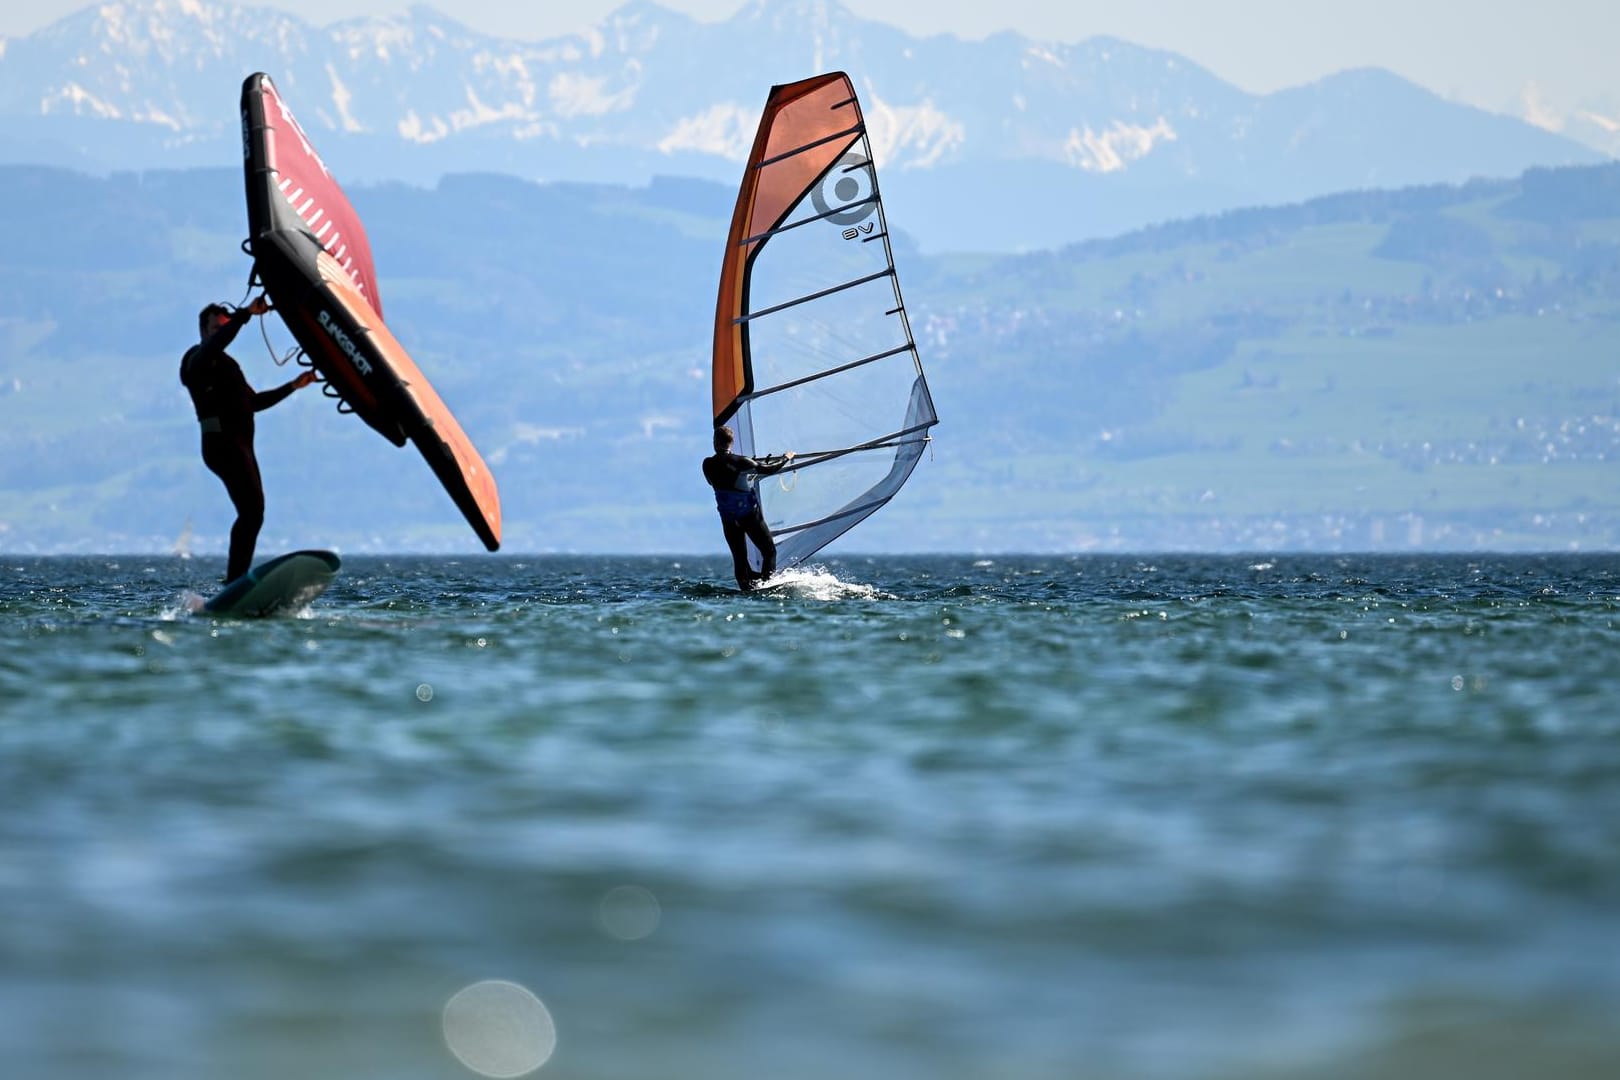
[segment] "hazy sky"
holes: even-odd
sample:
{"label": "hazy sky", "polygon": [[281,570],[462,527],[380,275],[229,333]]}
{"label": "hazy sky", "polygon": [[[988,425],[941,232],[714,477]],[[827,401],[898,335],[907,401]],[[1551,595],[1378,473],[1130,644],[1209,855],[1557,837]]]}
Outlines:
{"label": "hazy sky", "polygon": [[[1536,92],[1550,107],[1565,110],[1584,102],[1620,102],[1620,78],[1613,54],[1620,37],[1620,2],[1606,0],[1213,0],[844,0],[851,11],[919,34],[950,33],[974,39],[1006,28],[1043,40],[1076,41],[1101,33],[1181,53],[1243,88],[1260,92],[1305,82],[1348,67],[1375,65],[1388,68],[1444,96],[1496,110],[1518,112],[1527,92]],[[582,29],[621,5],[618,0],[438,0],[432,5],[480,31],[534,40]],[[408,0],[270,0],[262,5],[286,10],[319,25],[355,15],[404,12]],[[88,5],[81,0],[34,0],[6,4],[0,14],[0,34],[22,35]],[[660,0],[665,6],[705,20],[722,20],[741,8],[743,0]]]}

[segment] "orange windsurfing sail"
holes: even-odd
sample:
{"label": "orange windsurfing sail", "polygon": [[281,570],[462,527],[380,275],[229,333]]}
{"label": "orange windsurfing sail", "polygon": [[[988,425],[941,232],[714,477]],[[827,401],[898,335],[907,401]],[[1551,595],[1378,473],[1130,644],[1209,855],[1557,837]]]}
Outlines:
{"label": "orange windsurfing sail", "polygon": [[741,454],[795,451],[793,464],[761,482],[759,496],[783,569],[803,562],[889,501],[912,474],[937,420],[902,299],[869,140],[855,92],[846,73],[834,72],[771,89],[739,191],[722,265],[714,332],[712,384],[714,425],[732,424]]}
{"label": "orange windsurfing sail", "polygon": [[359,218],[267,75],[250,75],[241,89],[249,242],[257,273],[279,314],[325,384],[323,390],[397,446],[413,442],[487,549],[499,548],[501,528],[499,495],[492,473],[445,404],[382,320],[382,305],[368,239]]}

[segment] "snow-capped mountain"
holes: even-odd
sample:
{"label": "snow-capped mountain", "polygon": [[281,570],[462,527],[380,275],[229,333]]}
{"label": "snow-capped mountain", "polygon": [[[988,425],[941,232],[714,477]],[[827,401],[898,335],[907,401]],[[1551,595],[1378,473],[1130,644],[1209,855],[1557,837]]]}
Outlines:
{"label": "snow-capped mountain", "polygon": [[1611,157],[1620,157],[1620,94],[1596,94],[1574,102],[1551,99],[1539,86],[1532,83],[1525,87],[1518,101],[1511,104],[1506,110],[1532,124],[1546,130],[1564,135]]}
{"label": "snow-capped mountain", "polygon": [[955,230],[959,242],[1018,246],[1118,229],[1167,215],[1302,198],[1334,190],[1516,174],[1529,166],[1591,162],[1602,156],[1568,139],[1518,120],[1452,104],[1384,71],[1357,71],[1269,95],[1250,95],[1177,55],[1100,37],[1073,44],[1040,43],[1009,32],[972,42],[944,35],[922,38],[859,17],[834,0],[754,0],[725,22],[702,23],[644,0],[628,2],[586,33],[530,43],[482,35],[429,7],[317,27],[271,8],[191,0],[130,0],[89,7],[30,36],[0,41],[0,159],[112,170],[233,163],[240,80],[255,69],[269,72],[333,165],[351,180],[428,179],[449,171],[495,170],[542,178],[639,182],[658,172],[734,180],[769,86],[837,67],[851,72],[860,93],[888,190],[915,192],[927,231]]}

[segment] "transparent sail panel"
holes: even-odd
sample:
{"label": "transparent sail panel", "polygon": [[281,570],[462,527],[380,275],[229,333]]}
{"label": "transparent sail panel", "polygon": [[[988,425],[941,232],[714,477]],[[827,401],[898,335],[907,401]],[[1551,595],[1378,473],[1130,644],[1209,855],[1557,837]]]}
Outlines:
{"label": "transparent sail panel", "polygon": [[[902,351],[907,369],[915,370],[906,323],[894,309],[895,303],[887,278],[797,308],[756,317],[749,325],[749,345],[756,396],[818,376],[832,377],[846,370],[859,377],[857,369]],[[903,408],[905,397],[887,402],[887,410],[897,413]]]}
{"label": "transparent sail panel", "polygon": [[762,479],[759,491],[766,519],[778,546],[779,566],[790,566],[810,555],[869,515],[895,494],[911,472],[926,445],[929,427],[935,420],[926,389],[920,378],[913,380],[910,404],[899,427],[859,449],[800,453],[793,470]]}
{"label": "transparent sail panel", "polygon": [[[825,217],[819,209],[823,191],[834,184],[836,170],[789,209],[788,225],[765,235],[753,254],[748,271],[747,314],[801,302],[812,302],[816,296],[892,272],[883,235],[884,221],[877,201],[855,204],[832,203],[831,210],[847,205],[847,213]],[[869,176],[869,169],[862,168],[855,175]]]}

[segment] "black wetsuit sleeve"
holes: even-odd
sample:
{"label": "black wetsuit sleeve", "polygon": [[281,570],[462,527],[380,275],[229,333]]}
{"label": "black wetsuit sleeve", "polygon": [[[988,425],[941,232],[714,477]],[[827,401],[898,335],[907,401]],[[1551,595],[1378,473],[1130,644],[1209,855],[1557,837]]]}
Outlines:
{"label": "black wetsuit sleeve", "polygon": [[738,477],[770,475],[781,471],[789,462],[784,458],[757,459],[737,454],[724,453],[703,460],[703,471],[705,478],[714,488],[725,490],[739,488]]}
{"label": "black wetsuit sleeve", "polygon": [[756,458],[733,454],[728,456],[730,465],[737,473],[743,473],[759,476],[767,476],[780,472],[791,463],[786,457],[770,456],[763,458]]}
{"label": "black wetsuit sleeve", "polygon": [[227,322],[220,326],[202,345],[205,350],[215,354],[223,353],[233,342],[238,333],[252,317],[251,308],[243,307],[233,312]]}
{"label": "black wetsuit sleeve", "polygon": [[193,383],[200,376],[206,380],[211,377],[218,362],[241,329],[252,316],[251,308],[240,308],[230,315],[229,319],[192,350],[188,358],[184,381]]}
{"label": "black wetsuit sleeve", "polygon": [[253,397],[252,407],[254,412],[262,411],[271,407],[283,400],[291,394],[295,388],[296,379],[269,390],[256,392]]}
{"label": "black wetsuit sleeve", "polygon": [[759,475],[771,475],[779,472],[787,466],[789,462],[785,457],[770,457],[763,459],[743,459],[749,462],[749,470]]}

